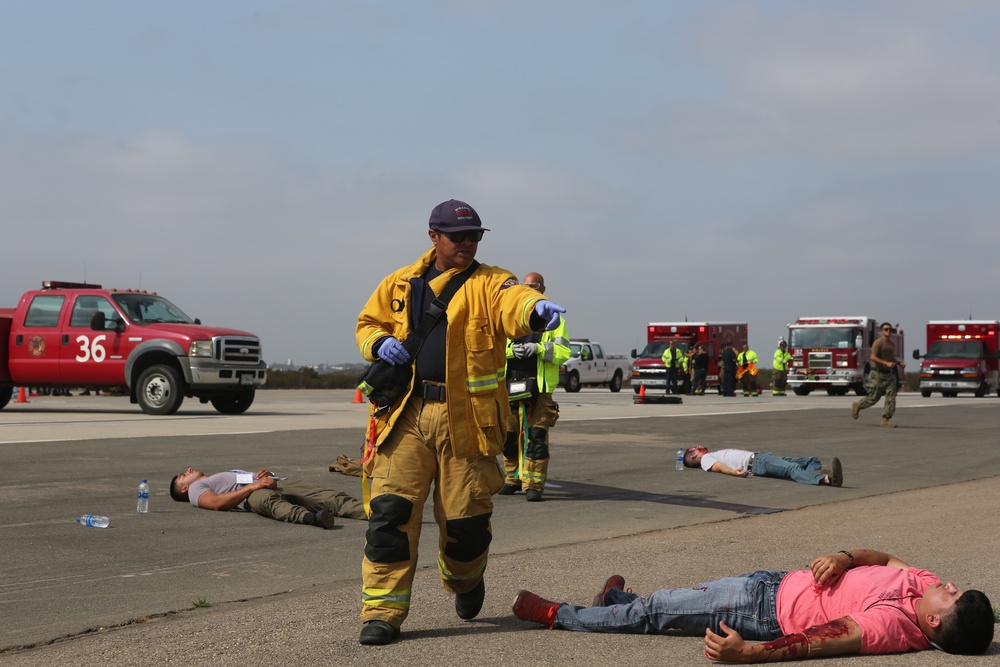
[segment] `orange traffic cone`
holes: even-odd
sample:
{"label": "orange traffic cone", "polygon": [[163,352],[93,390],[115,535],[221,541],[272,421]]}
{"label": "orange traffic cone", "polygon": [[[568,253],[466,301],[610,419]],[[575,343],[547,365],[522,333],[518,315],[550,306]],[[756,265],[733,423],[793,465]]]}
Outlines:
{"label": "orange traffic cone", "polygon": [[27,403],[29,402],[26,395],[26,390],[23,386],[19,388],[18,397],[16,401],[18,403]]}
{"label": "orange traffic cone", "polygon": [[356,404],[359,404],[364,402],[362,393],[359,387],[356,391],[355,396],[352,402]]}
{"label": "orange traffic cone", "polygon": [[644,402],[646,392],[646,388],[645,384],[641,385],[640,386],[638,397],[638,402],[640,403]]}

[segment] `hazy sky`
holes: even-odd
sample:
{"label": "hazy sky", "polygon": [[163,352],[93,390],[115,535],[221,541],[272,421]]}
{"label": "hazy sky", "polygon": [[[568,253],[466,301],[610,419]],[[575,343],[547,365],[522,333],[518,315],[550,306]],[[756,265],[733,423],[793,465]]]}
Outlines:
{"label": "hazy sky", "polygon": [[353,339],[357,314],[380,278],[426,251],[428,213],[440,200],[466,199],[491,230],[479,246],[479,261],[546,276],[549,297],[566,308],[570,334],[600,340],[611,353],[643,346],[648,320],[746,320],[751,344],[767,363],[788,322],[805,315],[869,315],[899,323],[907,333],[906,348],[922,347],[926,319],[1000,317],[997,276],[1000,253],[1000,5],[984,0],[786,1],[472,0],[401,2],[0,0],[0,213],[4,267],[0,306],[14,306],[21,293],[51,278],[155,290],[204,322],[246,329],[262,336],[267,361],[306,363],[361,361]]}

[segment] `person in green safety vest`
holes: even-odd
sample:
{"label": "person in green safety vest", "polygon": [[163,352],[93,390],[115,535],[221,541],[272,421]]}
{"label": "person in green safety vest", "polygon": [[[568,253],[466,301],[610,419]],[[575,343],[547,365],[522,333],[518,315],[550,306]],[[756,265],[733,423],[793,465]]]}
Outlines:
{"label": "person in green safety vest", "polygon": [[773,357],[772,394],[775,396],[786,396],[788,370],[792,356],[787,350],[787,344],[785,340],[781,339]]}
{"label": "person in green safety vest", "polygon": [[[507,359],[506,374],[510,412],[507,423],[507,433],[503,450],[505,482],[498,495],[512,495],[524,489],[526,501],[537,502],[542,500],[550,457],[549,451],[548,432],[555,424],[559,416],[558,405],[552,396],[559,383],[559,367],[570,359],[571,353],[569,337],[564,318],[560,318],[558,326],[551,330],[531,334],[507,341],[506,355]],[[544,279],[541,274],[533,272],[526,275],[522,284],[531,287],[544,295],[545,289]]]}
{"label": "person in green safety vest", "polygon": [[675,341],[671,340],[668,347],[664,352],[661,358],[664,364],[666,371],[666,393],[671,394],[675,394],[679,391],[677,385],[682,376],[681,373],[687,374],[687,358],[683,351],[676,347]]}
{"label": "person in green safety vest", "polygon": [[737,369],[736,378],[740,381],[742,390],[744,396],[760,396],[760,390],[756,380],[759,369],[757,368],[758,356],[754,351],[750,350],[748,344],[744,343],[742,352],[737,355]]}

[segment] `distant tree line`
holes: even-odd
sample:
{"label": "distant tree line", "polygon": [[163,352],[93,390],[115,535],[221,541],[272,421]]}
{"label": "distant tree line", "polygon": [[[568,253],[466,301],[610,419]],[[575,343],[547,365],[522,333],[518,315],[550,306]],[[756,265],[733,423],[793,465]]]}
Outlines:
{"label": "distant tree line", "polygon": [[[315,369],[308,367],[301,367],[296,370],[270,370],[265,388],[270,389],[356,389],[357,381],[364,369],[360,367],[320,374]],[[908,372],[905,376],[903,391],[919,392],[919,372]],[[759,386],[763,389],[769,389],[771,381],[771,369],[761,368],[757,379]]]}
{"label": "distant tree line", "polygon": [[301,367],[295,370],[269,370],[265,389],[355,389],[358,378],[364,370],[360,368],[349,369],[320,374],[315,369],[308,367]]}

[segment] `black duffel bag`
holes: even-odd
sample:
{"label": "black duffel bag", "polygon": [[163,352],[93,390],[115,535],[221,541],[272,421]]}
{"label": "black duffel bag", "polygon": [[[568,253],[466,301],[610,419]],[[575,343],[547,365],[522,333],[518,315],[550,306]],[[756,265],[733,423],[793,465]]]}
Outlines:
{"label": "black duffel bag", "polygon": [[403,364],[394,366],[381,359],[372,363],[358,379],[357,387],[361,392],[375,407],[375,414],[380,415],[396,404],[403,395],[408,391],[413,375],[413,367],[412,363]]}

